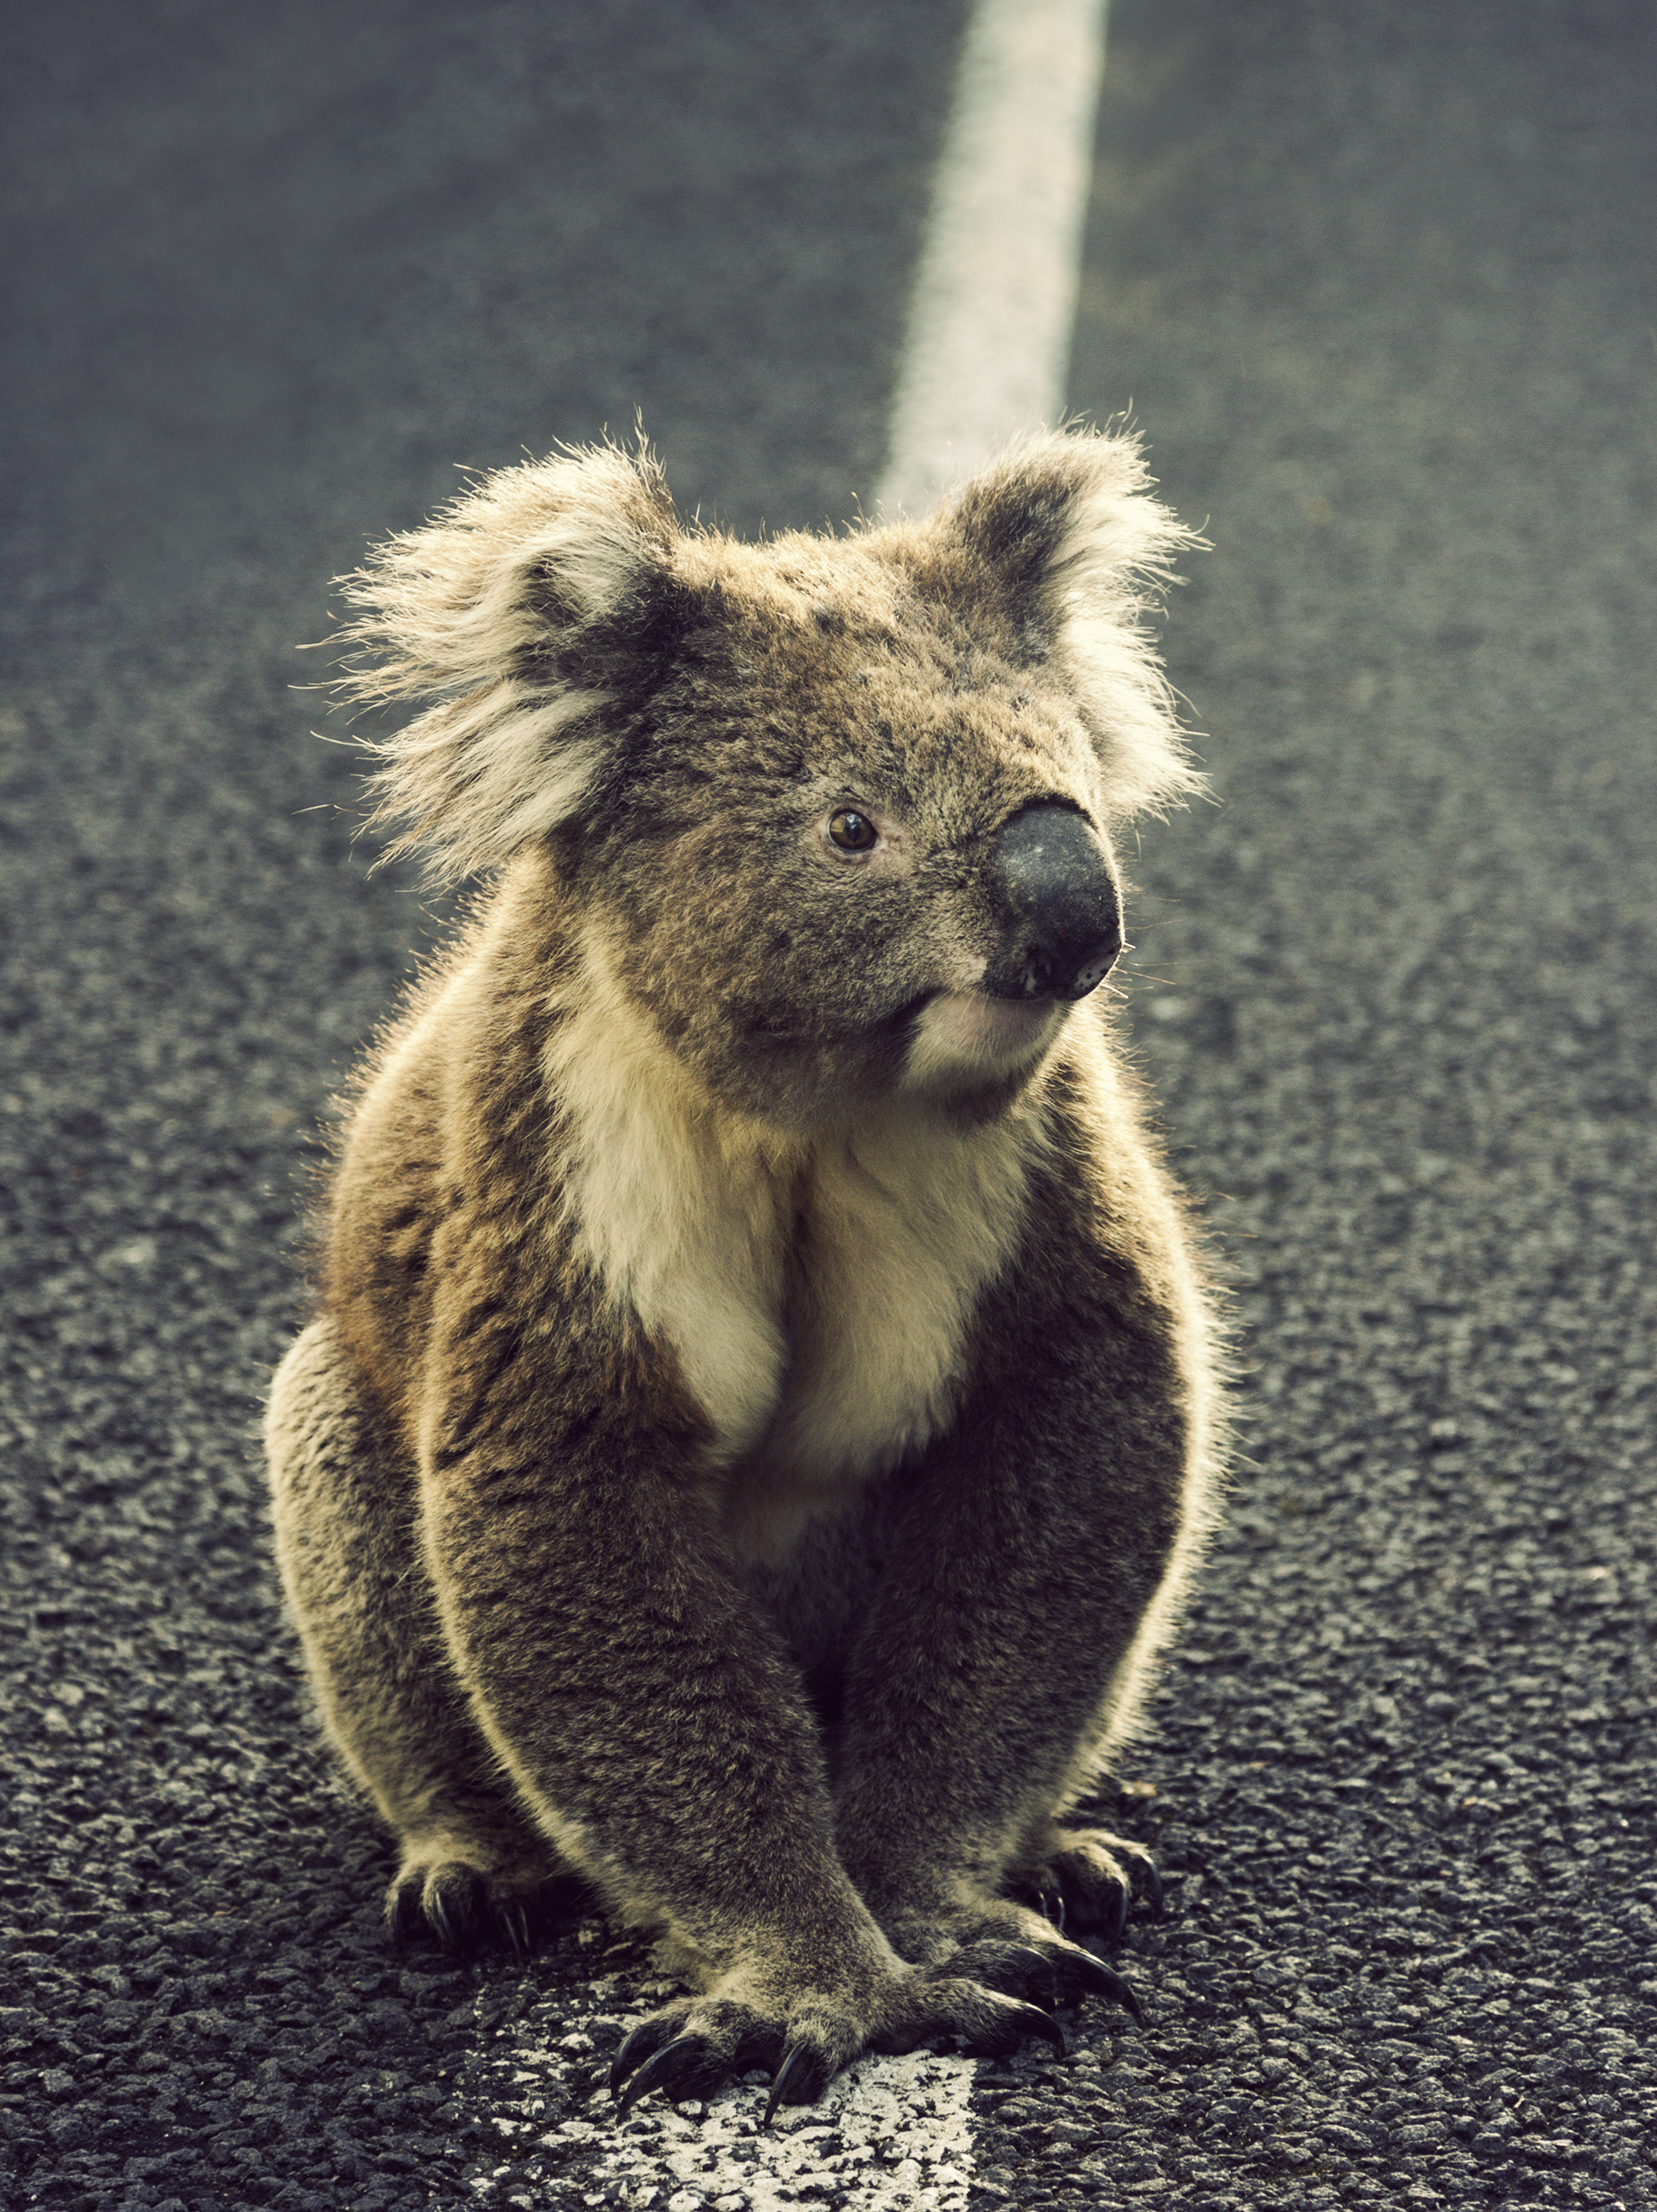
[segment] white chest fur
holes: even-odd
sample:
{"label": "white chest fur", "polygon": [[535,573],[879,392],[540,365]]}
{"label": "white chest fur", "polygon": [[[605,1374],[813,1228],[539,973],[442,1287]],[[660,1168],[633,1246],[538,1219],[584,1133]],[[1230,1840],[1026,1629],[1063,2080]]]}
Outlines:
{"label": "white chest fur", "polygon": [[570,1224],[612,1296],[675,1346],[683,1373],[715,1429],[734,1539],[756,1557],[784,1551],[803,1523],[921,1447],[948,1418],[959,1391],[967,1328],[977,1297],[1009,1256],[1022,1222],[1029,1133],[1015,1122],[961,1128],[926,1102],[899,1098],[853,1129],[807,1141],[786,1139],[716,1111],[650,1032],[612,1004],[579,1011],[559,1026],[548,1058],[573,1137],[566,1202]]}

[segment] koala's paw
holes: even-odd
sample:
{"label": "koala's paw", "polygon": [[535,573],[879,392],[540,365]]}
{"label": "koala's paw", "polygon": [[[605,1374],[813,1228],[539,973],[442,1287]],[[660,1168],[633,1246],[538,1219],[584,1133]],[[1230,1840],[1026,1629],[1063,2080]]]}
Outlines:
{"label": "koala's paw", "polygon": [[447,1837],[439,1843],[409,1847],[386,1895],[385,1915],[387,1932],[399,1952],[421,1933],[434,1937],[455,1958],[466,1959],[490,1945],[505,1947],[522,1964],[540,1939],[580,1901],[579,1883],[535,1860],[505,1867],[489,1864],[484,1852],[471,1854]]}
{"label": "koala's paw", "polygon": [[713,1995],[701,1998],[677,2001],[638,2023],[623,2041],[611,2067],[610,2089],[623,2115],[648,2093],[659,2090],[669,2102],[709,2098],[741,2074],[758,2067],[774,2074],[765,2119],[768,2122],[778,2102],[811,2102],[862,2048],[865,2036],[853,2016],[827,2005],[785,2008]]}
{"label": "koala's paw", "polygon": [[885,1922],[886,1933],[901,1955],[922,1961],[926,1978],[935,1984],[967,1980],[1049,2013],[1094,1994],[1121,2006],[1143,2027],[1143,2013],[1130,1984],[1091,1951],[1068,1939],[1052,1918],[1009,1899],[984,1899],[981,1904],[944,1915],[901,1916]]}
{"label": "koala's paw", "polygon": [[1087,1933],[1102,1933],[1112,1942],[1122,1934],[1134,1896],[1144,1895],[1158,1913],[1164,1903],[1163,1886],[1151,1856],[1142,1846],[1098,1828],[1053,1825],[1037,1863],[1012,1875],[1007,1885],[1015,1894],[1030,1898],[1055,1926]]}
{"label": "koala's paw", "polygon": [[759,2067],[773,2074],[763,2124],[768,2125],[779,2105],[815,2102],[839,2071],[866,2050],[904,2053],[924,2043],[949,2039],[981,2055],[1004,2055],[1033,2033],[1066,2050],[1063,2031],[1047,2012],[1006,1991],[977,1982],[954,1969],[945,1972],[911,1970],[896,1975],[870,2002],[852,2005],[817,1992],[775,2004],[718,1995],[677,2001],[638,2023],[623,2042],[611,2066],[610,2087],[622,2116],[648,2093],[660,2091],[669,2102],[708,2098],[744,2073]]}

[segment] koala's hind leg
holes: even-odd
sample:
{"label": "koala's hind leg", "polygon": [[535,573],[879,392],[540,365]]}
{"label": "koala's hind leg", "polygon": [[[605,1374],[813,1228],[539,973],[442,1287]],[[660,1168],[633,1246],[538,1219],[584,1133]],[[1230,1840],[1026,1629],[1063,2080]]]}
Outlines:
{"label": "koala's hind leg", "polygon": [[418,1541],[414,1469],[374,1419],[332,1323],[323,1318],[304,1331],[278,1371],[266,1421],[278,1558],[326,1727],[344,1762],[400,1836],[403,1855],[387,1898],[387,1917],[399,1939],[421,1920],[453,1948],[494,1932],[522,1951],[536,1918],[563,1899],[569,1882],[553,1847],[521,1814],[477,1730],[443,1647]]}

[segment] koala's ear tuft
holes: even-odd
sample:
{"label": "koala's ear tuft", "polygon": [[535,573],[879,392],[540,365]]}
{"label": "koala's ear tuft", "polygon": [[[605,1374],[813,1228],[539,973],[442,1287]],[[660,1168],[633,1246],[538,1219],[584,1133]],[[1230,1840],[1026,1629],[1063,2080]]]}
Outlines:
{"label": "koala's ear tuft", "polygon": [[392,537],[342,582],[348,605],[361,611],[332,641],[355,648],[338,687],[360,705],[434,696],[425,712],[395,736],[370,746],[383,764],[373,781],[377,823],[403,825],[390,851],[422,850],[434,876],[448,881],[494,866],[578,811],[602,773],[608,752],[606,711],[648,682],[687,619],[685,591],[672,573],[680,529],[660,466],[643,447],[633,455],[607,444],[486,475],[424,527]]}
{"label": "koala's ear tuft", "polygon": [[1165,805],[1200,788],[1202,779],[1190,764],[1175,707],[1146,624],[1172,581],[1172,558],[1203,543],[1154,499],[1136,439],[1076,430],[1024,441],[959,488],[917,534],[941,561],[938,587],[949,595],[961,590],[962,561],[973,577],[973,596],[988,599],[1019,655],[1060,677],[1094,737],[1106,770],[1109,801],[1118,818]]}

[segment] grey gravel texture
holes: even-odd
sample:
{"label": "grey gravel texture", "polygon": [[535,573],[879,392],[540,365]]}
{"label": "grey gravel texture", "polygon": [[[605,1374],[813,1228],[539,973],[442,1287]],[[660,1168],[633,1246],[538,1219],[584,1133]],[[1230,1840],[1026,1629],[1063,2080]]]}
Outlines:
{"label": "grey gravel texture", "polygon": [[[1132,401],[1170,499],[1216,543],[1174,605],[1167,643],[1221,801],[1145,835],[1128,986],[1143,1060],[1235,1290],[1245,1458],[1198,1606],[1109,1816],[1159,1851],[1171,1907],[1124,1945],[1150,2031],[1090,2006],[1071,2056],[980,2067],[970,2208],[1146,2201],[1202,2208],[1657,2203],[1657,1762],[1653,1727],[1655,725],[1656,17],[1642,4],[1116,0],[1072,403],[1106,417]],[[751,527],[847,515],[869,487],[961,9],[833,4],[231,9],[68,4],[13,13],[1,35],[12,178],[0,761],[0,1477],[5,1804],[0,1833],[0,2204],[102,2212],[621,2201],[588,2119],[618,2021],[651,1993],[649,1955],[589,1923],[527,1969],[387,1953],[377,1923],[387,1846],[321,1756],[273,1585],[253,1435],[264,1380],[302,1309],[300,1217],[334,1084],[443,918],[350,851],[355,785],[289,648],[326,627],[326,578],[447,492],[454,461],[492,464],[646,413],[681,495]]]}

